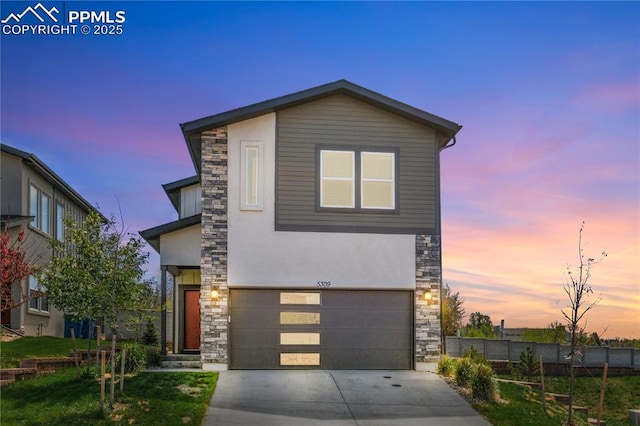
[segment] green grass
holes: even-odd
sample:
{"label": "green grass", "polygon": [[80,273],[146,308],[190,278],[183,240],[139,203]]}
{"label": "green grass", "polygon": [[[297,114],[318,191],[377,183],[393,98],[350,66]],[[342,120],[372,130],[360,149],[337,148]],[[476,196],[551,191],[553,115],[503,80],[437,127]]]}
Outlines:
{"label": "green grass", "polygon": [[[539,391],[518,384],[499,382],[499,388],[501,401],[492,403],[480,403],[474,404],[474,408],[482,414],[495,426],[557,426],[566,424],[567,411],[564,406],[554,401],[546,401],[546,415],[543,410]],[[586,418],[578,416],[576,420],[576,425],[586,425]]]}
{"label": "green grass", "polygon": [[[72,340],[69,338],[61,338],[46,336],[38,337],[25,337],[8,342],[4,342],[0,343],[0,368],[12,368],[19,367],[20,360],[24,358],[47,357],[57,357],[68,356],[72,348]],[[88,340],[84,340],[76,339],[77,349],[86,349],[88,344]],[[95,341],[93,345],[95,348]]]}
{"label": "green grass", "polygon": [[105,412],[101,413],[99,404],[100,390],[99,381],[75,378],[75,370],[71,368],[48,375],[15,383],[2,388],[2,401],[0,412],[3,424],[20,425],[86,425],[131,424],[168,425],[201,424],[209,401],[213,393],[218,377],[218,373],[196,372],[172,373],[168,372],[140,373],[125,380],[124,395],[119,394],[117,383],[114,410],[108,409],[109,389],[107,380],[107,402]]}
{"label": "green grass", "polygon": [[[640,407],[640,376],[622,376],[620,377],[608,377],[604,402],[603,419],[606,420],[608,426],[629,425],[628,416],[628,410]],[[597,414],[597,409],[600,395],[601,377],[596,378],[590,377],[578,377],[575,382],[574,403],[579,406],[589,407],[589,416],[595,418]],[[568,394],[569,377],[545,377],[546,391],[554,393]]]}
{"label": "green grass", "polygon": [[[567,417],[567,410],[566,406],[553,401],[547,401],[547,415],[543,412],[539,390],[533,390],[527,387],[511,383],[499,382],[499,388],[502,401],[495,403],[484,403],[474,404],[474,407],[496,426],[505,425],[562,425],[566,423]],[[640,407],[640,376],[624,376],[622,377],[608,377],[602,419],[606,421],[608,426],[628,426],[628,409]],[[600,380],[592,377],[577,377],[575,384],[574,405],[579,406],[589,407],[589,417],[596,418],[600,392]],[[555,377],[549,376],[545,378],[545,392],[568,394],[568,377]],[[586,416],[578,412],[574,417],[575,423],[579,425],[586,425]]]}

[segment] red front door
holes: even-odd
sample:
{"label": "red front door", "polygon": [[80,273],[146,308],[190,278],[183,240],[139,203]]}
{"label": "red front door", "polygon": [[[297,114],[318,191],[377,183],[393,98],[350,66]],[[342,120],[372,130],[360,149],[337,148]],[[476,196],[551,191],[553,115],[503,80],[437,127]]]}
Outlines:
{"label": "red front door", "polygon": [[184,350],[200,350],[200,302],[199,304],[200,296],[200,290],[186,290],[184,294],[185,303],[184,308],[185,315],[184,328]]}

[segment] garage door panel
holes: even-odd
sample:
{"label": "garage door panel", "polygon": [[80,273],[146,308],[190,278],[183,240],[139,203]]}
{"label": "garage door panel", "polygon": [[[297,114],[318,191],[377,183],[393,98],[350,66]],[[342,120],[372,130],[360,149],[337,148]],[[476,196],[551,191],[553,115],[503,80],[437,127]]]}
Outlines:
{"label": "garage door panel", "polygon": [[410,350],[410,334],[405,330],[399,329],[383,331],[348,329],[326,332],[322,336],[322,341],[323,347],[330,348],[357,349],[368,350],[387,349],[400,348]]}
{"label": "garage door panel", "polygon": [[329,369],[411,369],[411,362],[406,350],[380,350],[373,352],[358,350],[327,350],[322,353],[322,368]]}
{"label": "garage door panel", "polygon": [[355,323],[359,328],[364,327],[374,329],[382,329],[397,328],[397,324],[402,324],[407,318],[411,316],[411,311],[407,309],[403,310],[352,310],[343,310],[331,309],[325,311],[326,315],[322,318],[322,326],[333,328],[351,328]]}
{"label": "garage door panel", "polygon": [[279,347],[279,334],[277,330],[247,328],[242,329],[234,329],[230,340],[233,349],[243,349],[260,348],[269,349],[269,348],[277,350]]}
{"label": "garage door panel", "polygon": [[237,323],[239,328],[273,328],[279,326],[279,313],[272,308],[235,308],[232,312],[232,323]]}
{"label": "garage door panel", "polygon": [[382,290],[376,291],[358,291],[330,290],[322,293],[323,305],[333,308],[350,308],[375,309],[387,309],[391,306],[407,306],[411,301],[411,293],[407,291],[386,291]]}

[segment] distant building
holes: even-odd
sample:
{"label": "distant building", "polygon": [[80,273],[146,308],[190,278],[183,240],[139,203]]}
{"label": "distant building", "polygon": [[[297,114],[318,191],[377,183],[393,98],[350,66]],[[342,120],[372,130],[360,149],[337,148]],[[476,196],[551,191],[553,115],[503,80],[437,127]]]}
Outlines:
{"label": "distant building", "polygon": [[[38,266],[44,265],[51,259],[52,251],[48,243],[49,239],[63,240],[65,234],[64,219],[71,218],[75,221],[82,222],[89,212],[95,209],[68,184],[36,156],[2,143],[0,153],[0,224],[2,232],[9,232],[14,238],[21,228],[25,230],[26,237],[23,245],[25,249],[27,260]],[[36,278],[32,276],[20,282],[16,282],[12,288],[13,299],[17,301],[25,300],[23,295],[30,295],[30,300],[13,309],[2,311],[1,319],[2,325],[11,329],[22,331],[26,335],[46,335],[62,337],[64,333],[64,314],[49,303],[45,291],[37,292],[38,284]]]}

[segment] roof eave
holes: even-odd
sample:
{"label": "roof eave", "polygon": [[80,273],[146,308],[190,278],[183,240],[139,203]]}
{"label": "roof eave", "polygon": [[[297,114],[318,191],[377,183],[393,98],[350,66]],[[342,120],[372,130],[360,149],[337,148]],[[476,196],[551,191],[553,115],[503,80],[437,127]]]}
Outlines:
{"label": "roof eave", "polygon": [[295,106],[329,96],[342,93],[350,96],[415,122],[432,127],[441,132],[444,137],[441,142],[441,147],[446,146],[462,127],[458,124],[370,90],[345,80],[339,80],[334,82],[279,97],[181,124],[181,128],[196,170],[200,173],[201,149],[200,134],[204,131],[210,130]]}

